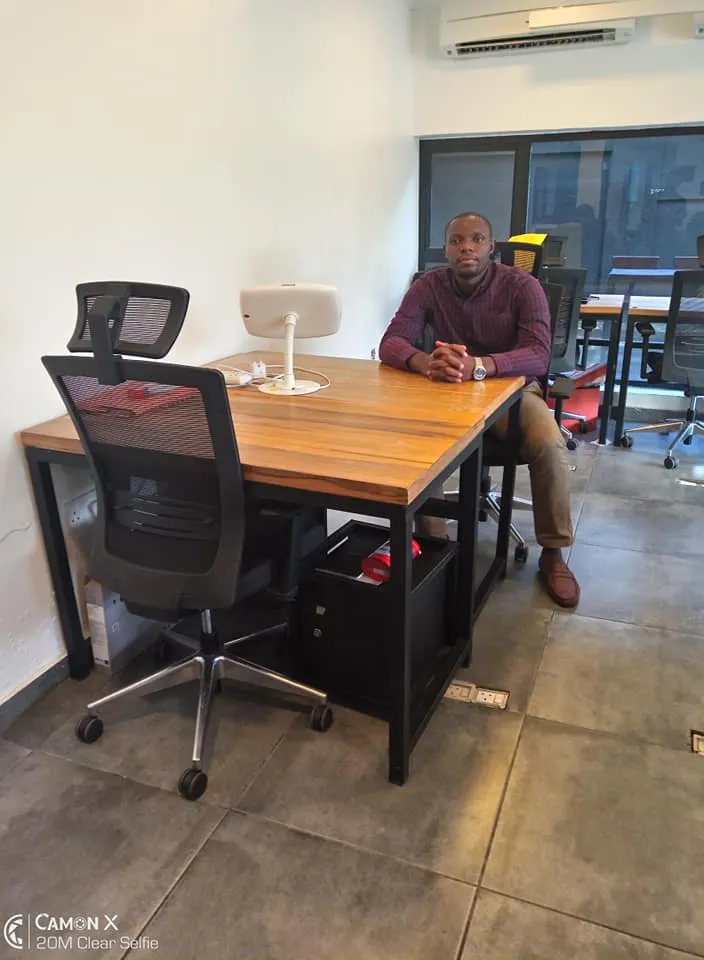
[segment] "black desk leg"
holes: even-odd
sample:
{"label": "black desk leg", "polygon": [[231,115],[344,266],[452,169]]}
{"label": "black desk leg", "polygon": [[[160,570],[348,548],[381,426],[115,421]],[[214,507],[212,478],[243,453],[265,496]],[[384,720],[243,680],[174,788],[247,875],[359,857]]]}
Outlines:
{"label": "black desk leg", "polygon": [[510,526],[515,485],[516,465],[520,442],[519,418],[520,414],[520,393],[518,398],[509,410],[506,440],[506,448],[517,454],[504,464],[501,493],[501,507],[498,527],[496,557],[500,564],[500,571],[499,575],[502,579],[506,576],[510,535]]}
{"label": "black desk leg", "polygon": [[628,314],[628,304],[624,304],[624,315],[622,319],[626,324],[626,330],[622,368],[619,384],[619,398],[615,421],[613,441],[614,445],[620,445],[623,435],[627,398],[628,383],[630,378],[630,369],[634,336],[634,320]]}
{"label": "black desk leg", "polygon": [[460,471],[458,514],[458,552],[456,586],[456,637],[466,645],[466,657],[463,666],[470,667],[472,651],[472,641],[475,600],[475,573],[477,549],[477,534],[481,487],[482,444],[462,463]]}
{"label": "black desk leg", "polygon": [[406,508],[397,508],[391,519],[391,566],[390,589],[392,635],[391,640],[390,677],[391,705],[389,719],[389,780],[396,785],[403,785],[409,777],[411,744],[410,699],[411,680],[410,671],[410,597],[412,586],[412,566],[411,545],[413,516]]}
{"label": "black desk leg", "polygon": [[76,601],[51,471],[51,464],[28,451],[27,461],[54,593],[62,632],[67,650],[70,676],[75,679],[83,679],[89,674],[93,664],[91,648],[84,638]]}
{"label": "black desk leg", "polygon": [[610,335],[607,359],[607,366],[602,403],[600,410],[600,423],[598,441],[600,445],[607,444],[609,423],[612,415],[614,388],[617,375],[618,351],[621,329],[621,313],[619,317],[610,317]]}

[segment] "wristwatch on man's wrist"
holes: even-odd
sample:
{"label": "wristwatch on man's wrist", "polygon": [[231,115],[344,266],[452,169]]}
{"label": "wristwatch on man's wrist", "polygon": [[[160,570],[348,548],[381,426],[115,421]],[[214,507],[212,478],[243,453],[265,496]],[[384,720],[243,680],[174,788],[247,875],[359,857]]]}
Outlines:
{"label": "wristwatch on man's wrist", "polygon": [[472,376],[474,380],[480,381],[486,378],[487,374],[486,366],[485,368],[482,358],[475,358],[475,362],[474,369]]}

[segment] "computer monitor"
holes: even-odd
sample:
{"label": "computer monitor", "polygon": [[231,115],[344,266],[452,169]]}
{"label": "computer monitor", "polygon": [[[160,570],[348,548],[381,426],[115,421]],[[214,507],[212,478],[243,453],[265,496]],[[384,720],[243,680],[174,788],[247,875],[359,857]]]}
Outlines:
{"label": "computer monitor", "polygon": [[316,392],[322,385],[312,380],[295,380],[293,359],[295,338],[316,338],[332,335],[340,329],[341,310],[338,292],[334,287],[318,284],[281,283],[243,289],[240,294],[240,309],[246,329],[251,335],[263,338],[284,339],[284,354],[283,377],[261,385],[259,390],[274,395],[301,395]]}

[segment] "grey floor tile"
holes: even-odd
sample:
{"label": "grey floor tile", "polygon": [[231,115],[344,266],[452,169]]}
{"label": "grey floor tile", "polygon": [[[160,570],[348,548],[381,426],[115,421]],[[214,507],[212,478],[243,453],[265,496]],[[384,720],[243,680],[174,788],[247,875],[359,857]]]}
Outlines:
{"label": "grey floor tile", "polygon": [[0,779],[6,777],[29,752],[26,748],[19,746],[12,742],[0,738]]}
{"label": "grey floor tile", "polygon": [[701,865],[704,854],[704,819],[701,814],[701,798],[704,792],[704,763],[695,755],[527,718],[483,881],[485,887],[676,948],[704,952],[704,913],[701,909],[704,883]]}
{"label": "grey floor tile", "polygon": [[99,695],[100,691],[106,689],[110,681],[109,675],[94,669],[85,680],[77,681],[69,678],[64,680],[27,710],[2,734],[5,738],[30,749],[38,748],[58,728],[70,720],[74,722],[80,717],[87,701]]}
{"label": "grey floor tile", "polygon": [[579,920],[482,890],[478,893],[477,902],[461,960],[573,960],[681,960],[694,960],[693,955],[681,953]]}
{"label": "grey floor tile", "polygon": [[[159,941],[159,956],[213,960],[231,956],[241,960],[290,960],[295,957],[326,960],[336,957],[367,960],[454,960],[474,891],[470,886],[405,865],[242,815],[229,814],[169,899],[143,934]],[[131,951],[130,959],[154,957],[153,951]]]}
{"label": "grey floor tile", "polygon": [[578,610],[580,615],[667,629],[704,636],[704,607],[702,603],[698,562],[675,556],[642,553],[626,550],[583,544],[578,539],[570,554],[570,564],[581,585],[581,598]]}
{"label": "grey floor tile", "polygon": [[631,450],[608,448],[601,449],[594,465],[587,492],[606,494],[640,500],[662,500],[666,502],[681,502],[704,505],[704,489],[680,484],[677,479],[691,475],[695,463],[704,461],[704,447],[700,446],[698,451],[693,447],[681,456],[679,468],[675,471],[665,470],[663,462],[667,444],[664,440],[649,440],[646,447],[644,439],[635,436],[636,448]]}
{"label": "grey floor tile", "polygon": [[530,715],[586,728],[633,736],[661,745],[686,750],[690,748],[689,731],[704,727],[704,705],[701,698],[704,685],[704,638],[662,630],[576,616],[558,616],[550,626],[548,640],[529,707]]}
{"label": "grey floor tile", "polygon": [[521,721],[520,716],[506,712],[497,713],[464,704],[442,703],[413,753],[411,776],[402,788],[387,782],[387,725],[367,717],[337,708],[335,725],[325,736],[311,737],[296,729],[285,738],[241,802],[244,809],[284,823],[394,857],[471,882],[476,881],[483,862]]}
{"label": "grey floor tile", "polygon": [[704,556],[704,495],[701,506],[690,503],[670,503],[663,501],[628,499],[630,498],[596,493],[587,495],[579,523],[577,534],[578,542],[659,554],[698,557]]}
{"label": "grey floor tile", "polygon": [[[18,913],[73,917],[118,915],[116,937],[137,935],[222,817],[222,811],[200,804],[193,804],[153,789],[36,752],[24,758],[0,790],[0,861],[3,867],[0,888],[0,918]],[[82,950],[77,943],[67,955],[84,957],[121,956],[118,942],[111,950]],[[17,955],[16,951],[0,949],[0,956]]]}
{"label": "grey floor tile", "polygon": [[[65,723],[44,741],[43,749],[52,754],[65,757],[166,790],[175,791],[180,774],[190,765],[194,734],[198,692],[197,683],[190,683],[184,687],[132,701],[110,705],[99,711],[104,723],[104,733],[99,741],[88,745],[79,741],[74,735],[75,717]],[[249,782],[285,732],[298,722],[304,727],[306,737],[320,736],[307,729],[300,708],[246,696],[242,690],[225,682],[222,694],[216,698],[212,712],[204,766],[208,774],[209,784],[203,802],[224,806],[235,806]]]}
{"label": "grey floor tile", "polygon": [[472,664],[468,670],[458,670],[457,679],[473,682],[482,686],[510,691],[509,709],[521,712],[526,710],[545,645],[553,612],[542,607],[535,609],[528,603],[516,602],[508,591],[499,591],[490,596],[475,625]]}

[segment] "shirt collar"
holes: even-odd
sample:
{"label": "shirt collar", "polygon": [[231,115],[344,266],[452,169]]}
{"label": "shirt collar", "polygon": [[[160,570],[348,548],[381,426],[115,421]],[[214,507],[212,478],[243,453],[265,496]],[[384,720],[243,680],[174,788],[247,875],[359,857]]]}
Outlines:
{"label": "shirt collar", "polygon": [[489,287],[496,273],[496,261],[490,261],[487,271],[479,284],[470,294],[468,294],[460,290],[455,281],[454,274],[450,267],[450,284],[454,293],[463,300],[468,301],[479,295],[483,294]]}

